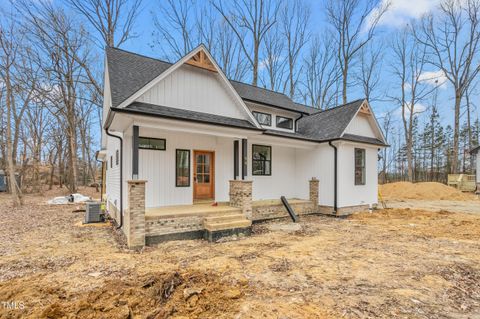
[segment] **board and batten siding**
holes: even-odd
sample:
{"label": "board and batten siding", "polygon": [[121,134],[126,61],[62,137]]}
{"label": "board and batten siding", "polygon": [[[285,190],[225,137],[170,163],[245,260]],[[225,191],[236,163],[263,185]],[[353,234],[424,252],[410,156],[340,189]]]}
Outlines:
{"label": "board and batten siding", "polygon": [[333,206],[334,202],[334,150],[327,144],[321,144],[312,149],[296,149],[296,181],[295,188],[297,191],[297,197],[301,199],[309,199],[309,180],[314,177],[319,180],[319,205],[326,206]]}
{"label": "board and batten siding", "polygon": [[[147,180],[146,189],[146,207],[155,207],[177,205],[189,205],[193,203],[193,150],[215,151],[215,200],[220,202],[229,200],[229,180],[233,179],[233,139],[211,136],[158,130],[140,127],[139,135],[145,137],[162,138],[166,139],[166,151],[139,149],[139,179]],[[175,163],[176,149],[187,149],[191,151],[190,166],[190,187],[176,187],[175,180]]]}
{"label": "board and batten siding", "polygon": [[241,104],[234,99],[233,93],[230,93],[228,88],[222,81],[219,74],[214,72],[188,65],[182,65],[177,69],[138,98],[137,101],[147,103],[212,114],[241,119],[249,119],[247,113]]}
{"label": "board and batten siding", "polygon": [[[106,176],[106,198],[108,205],[113,205],[119,208],[120,200],[120,166],[116,165],[115,158],[115,154],[117,149],[118,151],[120,145],[118,139],[110,136],[106,136],[107,150],[107,156],[106,161],[107,165]],[[111,159],[113,160],[112,167],[111,166]]]}
{"label": "board and batten siding", "polygon": [[[378,200],[378,168],[377,164],[378,160],[378,147],[349,143],[341,143],[338,148],[338,206],[340,207],[344,207],[360,205],[370,205],[377,204]],[[355,157],[354,152],[355,148],[360,148],[365,149],[366,162],[365,165],[365,185],[355,185]]]}
{"label": "board and batten siding", "polygon": [[355,118],[351,121],[347,128],[346,127],[345,133],[362,136],[368,137],[379,138],[372,127],[372,126],[368,117],[364,115],[358,114],[357,114]]}
{"label": "board and batten siding", "polygon": [[[288,198],[292,198],[297,197],[297,193],[295,187],[291,187],[295,184],[296,159],[295,161],[295,149],[281,146],[273,145],[263,142],[257,142],[253,139],[248,141],[247,173],[246,180],[253,180],[252,189],[252,196],[253,200],[280,199],[280,196],[285,196]],[[271,146],[271,176],[264,176],[252,175],[252,144]]]}
{"label": "board and batten siding", "polygon": [[480,149],[478,149],[476,155],[476,179],[477,183],[480,183]]}

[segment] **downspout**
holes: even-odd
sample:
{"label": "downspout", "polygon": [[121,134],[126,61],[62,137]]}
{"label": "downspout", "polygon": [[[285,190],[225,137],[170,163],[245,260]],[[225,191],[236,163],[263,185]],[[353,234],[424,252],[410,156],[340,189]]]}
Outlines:
{"label": "downspout", "polygon": [[304,114],[302,113],[300,113],[300,117],[295,120],[295,132],[299,131],[298,130],[298,121],[304,117]]}
{"label": "downspout", "polygon": [[334,205],[333,214],[335,214],[336,216],[337,210],[337,174],[338,170],[337,169],[337,154],[338,150],[336,146],[332,144],[332,141],[329,141],[329,146],[333,148],[334,150]]}
{"label": "downspout", "polygon": [[[105,130],[106,134],[109,136],[116,138],[120,141],[120,223],[116,228],[116,229],[120,229],[123,225],[123,141],[122,137],[115,135],[111,134],[108,130],[109,128],[108,126]],[[108,157],[107,160],[108,162]]]}

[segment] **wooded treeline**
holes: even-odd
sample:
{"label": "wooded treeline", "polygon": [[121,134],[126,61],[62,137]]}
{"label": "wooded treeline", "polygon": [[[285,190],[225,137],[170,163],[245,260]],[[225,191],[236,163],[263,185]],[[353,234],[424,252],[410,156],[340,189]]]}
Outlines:
{"label": "wooded treeline", "polygon": [[[12,180],[17,172],[23,180],[21,187],[9,187],[15,201],[20,204],[22,192],[42,191],[43,186],[64,185],[73,193],[81,184],[98,183],[98,164],[94,158],[100,144],[104,46],[123,47],[131,41],[143,41],[149,44],[157,57],[174,62],[203,42],[229,78],[285,93],[296,101],[323,110],[360,97],[367,97],[375,109],[381,103],[383,110],[376,109],[377,117],[391,147],[380,153],[381,181],[404,180],[444,180],[449,172],[471,172],[473,168],[468,150],[479,143],[479,122],[477,113],[480,28],[479,24],[480,0],[445,0],[429,14],[401,28],[386,28],[381,21],[391,8],[392,2],[381,0],[325,0],[319,3],[297,0],[249,0],[227,1],[166,0],[150,2],[139,0],[90,0],[36,1],[18,0],[1,9],[0,30],[0,126],[1,143],[0,166]],[[152,33],[140,36],[142,26]],[[312,12],[321,17],[321,21],[314,20]]]}

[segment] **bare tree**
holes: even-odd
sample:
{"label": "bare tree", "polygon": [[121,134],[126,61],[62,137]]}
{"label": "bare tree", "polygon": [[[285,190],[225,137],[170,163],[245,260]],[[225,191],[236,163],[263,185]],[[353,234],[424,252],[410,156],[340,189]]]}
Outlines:
{"label": "bare tree", "polygon": [[369,0],[365,1],[357,0],[328,0],[326,7],[327,19],[335,34],[336,51],[342,75],[342,100],[344,104],[347,103],[347,93],[349,82],[349,78],[350,66],[359,53],[362,48],[374,37],[377,26],[381,18],[388,8],[390,4],[377,0]]}
{"label": "bare tree", "polygon": [[230,30],[230,28],[225,21],[220,21],[216,27],[215,38],[214,40],[216,44],[213,48],[213,54],[220,67],[229,79],[241,81],[246,77],[248,70],[248,61],[244,58],[243,51],[239,42],[234,34]]}
{"label": "bare tree", "polygon": [[17,206],[22,204],[21,193],[16,184],[15,169],[12,134],[12,118],[15,111],[15,103],[14,72],[19,54],[20,46],[20,40],[14,36],[19,31],[16,27],[14,23],[10,23],[7,27],[0,25],[0,74],[4,87],[5,85],[6,125],[6,130],[5,134],[6,144],[6,155],[7,159],[6,164],[8,176],[8,182],[9,188],[12,198],[13,204]]}
{"label": "bare tree", "polygon": [[265,57],[262,62],[262,66],[265,70],[266,76],[261,78],[261,81],[265,87],[275,91],[286,91],[281,87],[284,83],[283,79],[285,74],[286,62],[282,56],[285,48],[283,40],[277,33],[279,29],[275,28],[266,35],[264,43],[265,49]]}
{"label": "bare tree", "polygon": [[23,6],[28,25],[32,33],[32,39],[40,53],[42,68],[49,86],[43,89],[43,95],[48,101],[48,105],[53,115],[57,117],[59,123],[64,123],[65,133],[67,140],[67,148],[69,172],[68,187],[71,192],[77,191],[78,169],[78,147],[77,134],[78,120],[76,111],[78,100],[79,90],[86,89],[85,85],[92,85],[83,65],[88,65],[89,52],[86,46],[87,41],[85,29],[77,28],[74,19],[66,14],[61,8],[56,8],[50,3],[43,2],[36,6]]}
{"label": "bare tree", "polygon": [[455,93],[454,116],[453,158],[451,162],[451,172],[456,173],[458,169],[460,118],[461,101],[469,87],[480,71],[479,57],[480,51],[480,22],[479,18],[480,12],[480,0],[446,0],[440,5],[438,13],[426,16],[415,29],[416,39],[426,45],[433,57],[429,63],[438,68],[446,77],[453,88]]}
{"label": "bare tree", "polygon": [[335,56],[334,47],[328,34],[322,38],[315,36],[311,45],[309,51],[304,60],[304,77],[301,82],[304,89],[303,97],[304,103],[313,107],[320,109],[326,109],[332,106],[335,102],[336,90],[336,86],[341,74],[338,67],[338,61]]}
{"label": "bare tree", "polygon": [[163,0],[158,2],[156,9],[151,12],[155,29],[153,32],[154,39],[154,45],[157,45],[163,52],[165,58],[172,60],[180,59],[184,56],[199,44],[197,34],[194,35],[196,14],[195,13],[195,0]]}
{"label": "bare tree", "polygon": [[414,136],[413,132],[415,115],[424,110],[417,110],[417,105],[429,95],[435,89],[422,78],[422,77],[427,60],[426,47],[420,43],[416,41],[409,30],[405,29],[394,39],[392,46],[393,55],[392,60],[393,73],[399,84],[399,95],[392,96],[393,100],[397,102],[401,109],[402,119],[406,149],[408,180],[413,183],[413,154]]}
{"label": "bare tree", "polygon": [[369,45],[362,47],[360,55],[359,71],[356,77],[357,82],[361,84],[364,93],[364,97],[369,101],[373,101],[377,98],[374,93],[377,89],[380,83],[383,57],[383,49],[382,45],[377,45],[376,47]]}
{"label": "bare tree", "polygon": [[142,0],[134,0],[130,1],[124,0],[67,0],[68,3],[78,12],[87,19],[90,24],[99,34],[101,38],[98,42],[102,48],[105,45],[112,47],[119,47],[128,40],[134,37],[133,28],[139,13]]}
{"label": "bare tree", "polygon": [[310,15],[310,8],[299,0],[292,1],[289,1],[283,8],[280,15],[281,26],[282,34],[286,41],[287,56],[288,62],[288,90],[286,90],[291,98],[293,98],[296,92],[296,87],[301,70],[298,70],[298,61],[300,54],[310,37],[308,30]]}
{"label": "bare tree", "polygon": [[224,8],[224,1],[219,1],[211,0],[212,5],[221,15],[234,32],[238,39],[245,56],[248,60],[252,68],[252,84],[256,86],[258,82],[259,74],[260,49],[266,35],[275,24],[280,5],[279,1],[267,0],[240,0],[233,2],[229,8]]}

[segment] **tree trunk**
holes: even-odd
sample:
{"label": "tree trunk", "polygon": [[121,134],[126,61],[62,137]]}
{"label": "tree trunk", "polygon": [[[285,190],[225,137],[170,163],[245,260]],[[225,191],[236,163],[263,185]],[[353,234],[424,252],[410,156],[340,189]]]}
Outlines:
{"label": "tree trunk", "polygon": [[342,71],[342,98],[343,104],[346,104],[347,102],[347,88],[348,78],[347,80],[348,74],[348,63],[349,62],[345,61],[345,65]]}
{"label": "tree trunk", "polygon": [[8,70],[7,70],[5,79],[6,93],[7,118],[6,133],[6,144],[7,162],[8,180],[8,184],[10,192],[14,206],[18,206],[22,205],[19,188],[17,188],[15,174],[15,166],[13,157],[12,130],[11,120],[12,116],[11,112],[12,110],[12,102],[11,98],[13,94],[11,85],[10,80],[10,76]]}
{"label": "tree trunk", "polygon": [[454,130],[453,153],[453,157],[451,163],[451,173],[456,174],[458,171],[458,166],[459,144],[459,133],[460,127],[459,120],[460,116],[461,96],[460,92],[456,92],[455,99],[454,122]]}

